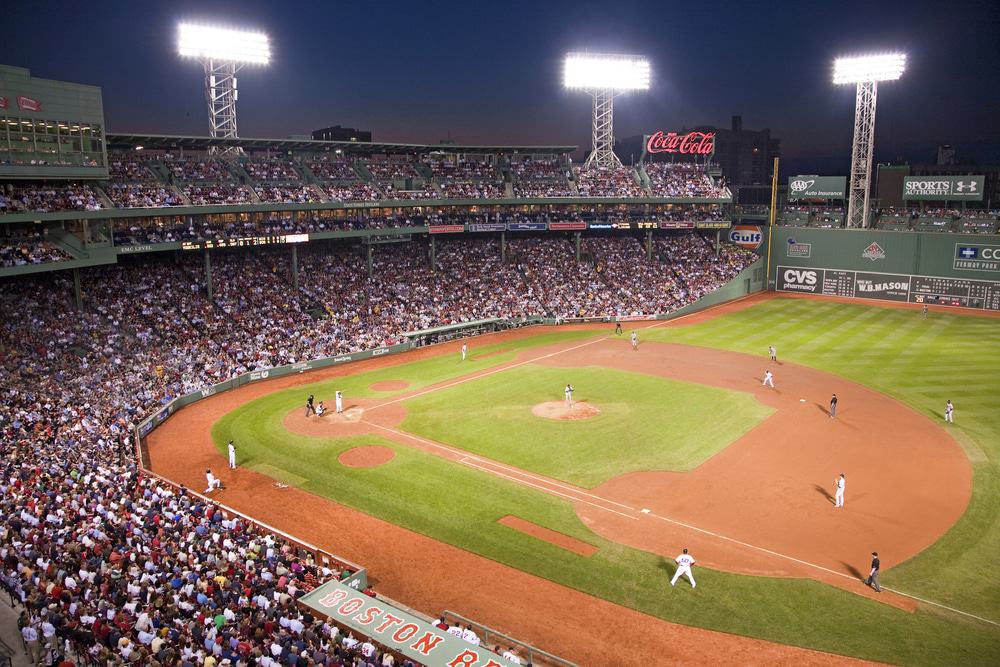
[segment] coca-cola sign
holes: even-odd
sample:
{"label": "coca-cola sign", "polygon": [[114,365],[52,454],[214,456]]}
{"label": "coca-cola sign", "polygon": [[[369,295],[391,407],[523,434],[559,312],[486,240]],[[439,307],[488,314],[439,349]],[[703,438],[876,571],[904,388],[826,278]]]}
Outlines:
{"label": "coca-cola sign", "polygon": [[694,155],[710,155],[714,153],[715,147],[715,132],[707,132],[693,131],[686,134],[679,134],[675,132],[668,132],[658,131],[647,137],[645,149],[647,153],[674,153]]}

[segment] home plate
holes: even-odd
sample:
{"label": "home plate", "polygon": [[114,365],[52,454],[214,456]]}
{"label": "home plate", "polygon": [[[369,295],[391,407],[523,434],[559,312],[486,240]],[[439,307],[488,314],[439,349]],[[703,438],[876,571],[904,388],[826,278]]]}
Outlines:
{"label": "home plate", "polygon": [[800,402],[806,402],[806,399],[802,398],[799,398]]}
{"label": "home plate", "polygon": [[645,508],[640,511],[645,514],[648,514],[652,511],[649,509],[648,509]]}

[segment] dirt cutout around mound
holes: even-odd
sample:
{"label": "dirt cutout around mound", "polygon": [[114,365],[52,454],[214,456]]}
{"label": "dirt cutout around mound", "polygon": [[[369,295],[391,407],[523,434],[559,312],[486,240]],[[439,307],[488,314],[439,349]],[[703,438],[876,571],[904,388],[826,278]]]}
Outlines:
{"label": "dirt cutout around mound", "polygon": [[588,557],[597,552],[598,548],[590,544],[556,531],[541,526],[513,515],[507,515],[496,521],[498,523],[582,556]]}
{"label": "dirt cutout around mound", "polygon": [[532,413],[536,416],[543,418],[570,421],[588,419],[599,415],[601,411],[597,406],[584,401],[579,401],[568,404],[564,401],[551,401],[538,404],[532,407]]}
{"label": "dirt cutout around mound", "polygon": [[373,383],[368,388],[373,391],[383,392],[392,391],[401,391],[409,388],[410,384],[409,382],[401,380],[386,380]]}
{"label": "dirt cutout around mound", "polygon": [[349,449],[341,453],[338,457],[338,461],[344,466],[354,468],[366,468],[375,467],[389,462],[395,457],[395,453],[391,448],[378,445],[372,446],[362,446]]}

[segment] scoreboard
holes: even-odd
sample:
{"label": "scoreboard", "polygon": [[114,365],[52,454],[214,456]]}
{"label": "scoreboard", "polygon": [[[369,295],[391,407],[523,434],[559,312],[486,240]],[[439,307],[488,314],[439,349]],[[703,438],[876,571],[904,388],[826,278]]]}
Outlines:
{"label": "scoreboard", "polygon": [[775,286],[778,291],[804,293],[853,298],[865,298],[922,304],[958,306],[978,309],[1000,311],[1000,282],[959,278],[866,272],[846,270],[778,266]]}

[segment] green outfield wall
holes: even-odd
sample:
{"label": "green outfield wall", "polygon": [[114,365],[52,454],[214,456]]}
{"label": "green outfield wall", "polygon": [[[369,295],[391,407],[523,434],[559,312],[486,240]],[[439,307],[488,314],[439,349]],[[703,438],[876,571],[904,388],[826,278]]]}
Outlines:
{"label": "green outfield wall", "polygon": [[832,296],[875,299],[923,304],[967,307],[988,310],[1000,310],[1000,236],[887,231],[775,227],[772,231],[772,247],[767,288],[777,291]]}

